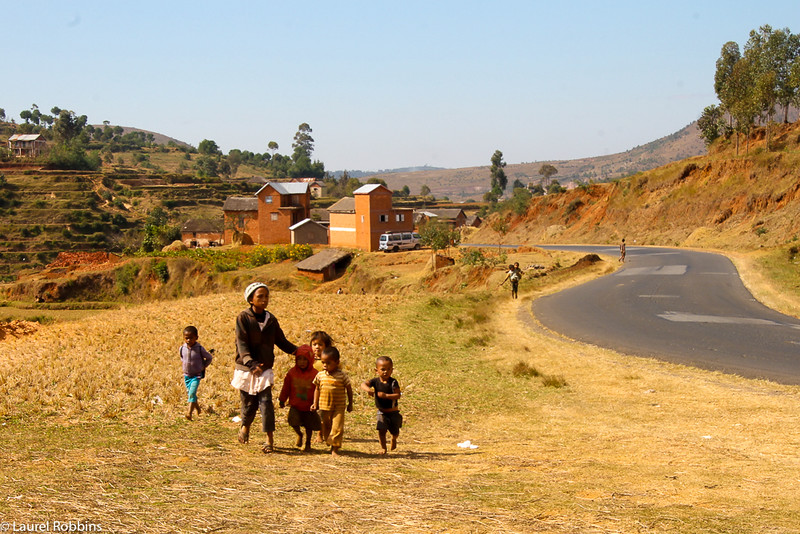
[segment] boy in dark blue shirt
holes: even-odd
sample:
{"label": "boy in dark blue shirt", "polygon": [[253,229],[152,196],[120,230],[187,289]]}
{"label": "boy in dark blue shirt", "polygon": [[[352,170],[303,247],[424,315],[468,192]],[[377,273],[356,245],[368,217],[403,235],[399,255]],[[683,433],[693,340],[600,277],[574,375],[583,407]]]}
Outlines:
{"label": "boy in dark blue shirt", "polygon": [[376,428],[379,434],[379,439],[383,455],[387,454],[386,432],[390,433],[392,437],[390,450],[396,450],[397,440],[402,423],[402,416],[399,412],[398,403],[401,393],[398,381],[392,377],[393,365],[392,359],[384,355],[376,359],[376,377],[362,383],[361,389],[375,399],[375,403],[378,410]]}

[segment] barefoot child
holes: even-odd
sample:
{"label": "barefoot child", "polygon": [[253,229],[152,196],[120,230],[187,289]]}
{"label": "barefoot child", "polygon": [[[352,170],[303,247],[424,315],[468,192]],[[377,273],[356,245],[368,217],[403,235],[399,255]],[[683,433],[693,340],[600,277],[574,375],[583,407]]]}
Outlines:
{"label": "barefoot child", "polygon": [[[313,367],[318,371],[322,371],[323,369],[321,362],[322,353],[324,349],[333,346],[333,341],[330,335],[323,331],[316,331],[312,333],[310,343],[313,353],[314,358]],[[320,429],[316,443],[324,443],[324,439],[322,431]]]}
{"label": "barefoot child", "polygon": [[197,390],[201,379],[205,377],[205,370],[212,360],[212,351],[207,351],[203,346],[198,343],[198,331],[196,327],[192,326],[187,326],[183,331],[184,344],[180,347],[179,352],[182,364],[185,385],[187,390],[189,407],[186,417],[188,420],[192,420],[192,414],[195,410],[199,416],[201,412],[197,397]]}
{"label": "barefoot child", "polygon": [[301,427],[305,428],[306,434],[304,451],[311,451],[311,432],[321,430],[320,418],[317,412],[310,410],[313,403],[315,387],[313,381],[318,371],[313,368],[313,356],[311,346],[302,344],[297,350],[295,356],[295,366],[287,373],[279,397],[279,404],[282,409],[288,400],[290,407],[288,415],[288,423],[293,428],[297,435],[296,447],[303,447],[303,435]]}
{"label": "barefoot child", "polygon": [[238,441],[246,444],[249,440],[249,431],[257,411],[261,411],[262,431],[267,433],[267,440],[261,451],[270,454],[274,449],[274,439],[275,421],[271,387],[274,381],[273,365],[275,357],[274,352],[275,345],[288,354],[292,354],[297,350],[296,346],[287,340],[275,316],[270,314],[266,309],[269,303],[269,289],[265,284],[259,282],[248,285],[244,292],[244,297],[250,307],[240,313],[236,320],[235,328],[236,338],[236,357],[234,374],[231,385],[239,390],[241,406],[241,425],[238,435]]}
{"label": "barefoot child", "polygon": [[312,410],[319,410],[322,424],[322,434],[327,444],[331,446],[331,454],[337,457],[343,441],[345,410],[350,413],[353,408],[353,393],[349,376],[339,368],[340,358],[339,351],[334,347],[328,347],[323,351],[321,360],[323,369],[314,379],[315,386],[314,403],[311,407]]}
{"label": "barefoot child", "polygon": [[375,404],[378,409],[376,429],[378,430],[382,454],[387,454],[386,434],[387,430],[391,435],[391,450],[396,450],[397,440],[402,423],[402,416],[399,412],[398,401],[401,396],[400,386],[396,379],[392,377],[393,365],[392,359],[384,355],[376,359],[376,377],[361,384],[361,389],[375,398]]}

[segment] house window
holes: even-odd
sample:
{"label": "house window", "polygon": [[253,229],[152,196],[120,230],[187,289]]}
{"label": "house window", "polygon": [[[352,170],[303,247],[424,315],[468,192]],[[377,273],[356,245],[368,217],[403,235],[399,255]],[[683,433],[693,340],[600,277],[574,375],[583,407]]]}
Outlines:
{"label": "house window", "polygon": [[388,215],[384,214],[380,215],[379,216],[379,221],[383,223],[389,222],[388,221]]}
{"label": "house window", "polygon": [[266,196],[264,199],[265,203],[270,204],[273,202],[273,198],[270,196]]}
{"label": "house window", "polygon": [[403,222],[404,220],[404,215],[406,214],[396,214],[396,222]]}
{"label": "house window", "polygon": [[364,223],[365,221],[364,215],[361,215],[361,223]]}
{"label": "house window", "polygon": [[270,213],[271,221],[278,221],[278,213],[276,212]]}

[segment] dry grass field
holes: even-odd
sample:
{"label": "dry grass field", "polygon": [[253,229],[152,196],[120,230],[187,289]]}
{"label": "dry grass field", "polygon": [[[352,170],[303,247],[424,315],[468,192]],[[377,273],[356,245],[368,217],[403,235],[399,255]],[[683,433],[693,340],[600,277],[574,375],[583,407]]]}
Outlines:
{"label": "dry grass field", "polygon": [[[556,276],[523,281],[519,302],[499,290],[458,293],[404,292],[402,296],[290,292],[274,291],[270,307],[291,340],[306,343],[311,330],[328,330],[342,352],[344,368],[357,383],[371,377],[376,355],[391,355],[404,395],[400,403],[405,420],[397,452],[378,457],[373,405],[359,393],[353,413],[347,415],[344,455],[334,460],[320,444],[308,455],[293,449],[293,434],[279,409],[276,454],[261,455],[258,432],[247,446],[235,442],[238,395],[229,385],[233,356],[233,319],[245,305],[238,292],[98,312],[85,319],[45,325],[29,336],[0,341],[0,522],[78,521],[100,525],[105,532],[566,532],[693,532],[784,533],[800,531],[800,388],[738,378],[625,355],[566,340],[538,326],[528,312],[531,299],[574,281]],[[191,422],[184,420],[185,399],[177,350],[184,325],[196,324],[202,345],[216,349],[216,357],[198,391],[204,414]],[[289,367],[289,356],[277,355],[278,384]],[[604,273],[609,266],[600,264],[578,273],[583,278]],[[479,446],[475,450],[457,447],[467,439]],[[485,287],[496,287],[494,272]]]}

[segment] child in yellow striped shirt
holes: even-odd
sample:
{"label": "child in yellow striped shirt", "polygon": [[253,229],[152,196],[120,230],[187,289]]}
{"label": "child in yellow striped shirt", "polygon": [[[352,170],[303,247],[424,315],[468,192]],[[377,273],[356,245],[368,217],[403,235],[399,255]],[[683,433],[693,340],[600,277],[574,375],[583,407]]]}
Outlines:
{"label": "child in yellow striped shirt", "polygon": [[313,382],[316,385],[314,403],[311,407],[312,410],[318,410],[322,423],[322,430],[323,438],[327,444],[331,446],[331,454],[337,457],[343,441],[345,410],[350,413],[353,408],[353,392],[350,380],[347,374],[339,368],[340,356],[338,349],[334,347],[328,347],[323,350],[321,361],[323,370],[317,374]]}

